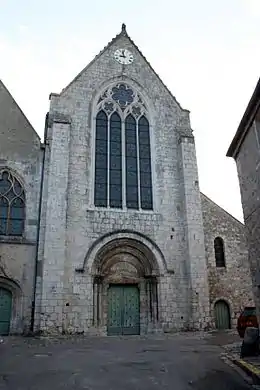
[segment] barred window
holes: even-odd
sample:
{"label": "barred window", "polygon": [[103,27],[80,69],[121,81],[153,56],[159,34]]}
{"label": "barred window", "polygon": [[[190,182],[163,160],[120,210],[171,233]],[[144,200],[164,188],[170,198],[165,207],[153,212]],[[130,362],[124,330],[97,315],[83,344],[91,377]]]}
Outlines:
{"label": "barred window", "polygon": [[104,91],[99,100],[96,119],[95,156],[95,183],[94,200],[95,206],[103,207],[153,210],[152,182],[150,138],[150,130],[146,107],[141,97],[131,88],[125,84],[121,83]]}
{"label": "barred window", "polygon": [[18,236],[22,235],[24,230],[25,210],[25,195],[23,187],[19,181],[8,170],[4,169],[0,171],[0,235],[13,236]]}

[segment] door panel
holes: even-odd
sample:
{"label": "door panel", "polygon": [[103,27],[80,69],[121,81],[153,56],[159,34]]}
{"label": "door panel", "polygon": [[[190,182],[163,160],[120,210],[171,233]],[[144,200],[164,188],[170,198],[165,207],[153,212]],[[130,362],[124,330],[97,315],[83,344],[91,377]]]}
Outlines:
{"label": "door panel", "polygon": [[230,315],[229,308],[226,302],[224,301],[217,301],[215,305],[215,316],[216,328],[220,330],[223,329],[229,329],[230,327]]}
{"label": "door panel", "polygon": [[119,286],[115,285],[115,286],[110,287],[108,291],[108,335],[114,335],[121,334],[121,328],[122,318],[121,320],[122,312],[121,314],[122,288]]}
{"label": "door panel", "polygon": [[12,301],[12,293],[7,290],[3,288],[0,288],[0,335],[7,335],[9,334],[10,324],[11,315]]}
{"label": "door panel", "polygon": [[132,335],[140,333],[140,307],[139,300],[140,300],[138,287],[134,285],[111,285],[108,290],[108,318],[107,329],[108,335]]}
{"label": "door panel", "polygon": [[139,299],[139,292],[137,286],[126,286],[124,289],[123,299],[124,297],[123,306],[123,315],[122,332],[123,334],[134,335],[140,333],[140,323],[139,325],[140,320]]}

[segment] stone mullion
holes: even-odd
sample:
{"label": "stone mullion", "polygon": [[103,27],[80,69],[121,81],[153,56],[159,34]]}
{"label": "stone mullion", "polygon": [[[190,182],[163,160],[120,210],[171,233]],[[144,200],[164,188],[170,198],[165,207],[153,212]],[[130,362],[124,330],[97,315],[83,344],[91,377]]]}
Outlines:
{"label": "stone mullion", "polygon": [[121,139],[122,139],[121,149],[122,153],[122,208],[125,209],[126,209],[126,153],[125,126],[125,120],[122,120],[121,125],[122,135]]}
{"label": "stone mullion", "polygon": [[137,159],[137,176],[138,194],[138,208],[140,211],[141,207],[141,198],[140,181],[140,161],[139,144],[139,138],[138,127],[138,123],[136,120],[136,141]]}
{"label": "stone mullion", "polygon": [[107,141],[108,148],[107,153],[107,206],[109,209],[110,205],[110,117],[108,117],[107,126],[107,136],[108,134]]}

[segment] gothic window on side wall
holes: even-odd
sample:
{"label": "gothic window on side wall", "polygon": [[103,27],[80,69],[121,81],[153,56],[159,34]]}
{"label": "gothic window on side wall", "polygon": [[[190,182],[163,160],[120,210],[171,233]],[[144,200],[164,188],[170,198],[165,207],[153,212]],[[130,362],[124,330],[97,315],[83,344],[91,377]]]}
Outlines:
{"label": "gothic window on side wall", "polygon": [[25,212],[25,195],[23,187],[19,180],[9,171],[6,169],[2,169],[0,172],[0,235],[9,236],[21,236],[24,230]]}
{"label": "gothic window on side wall", "polygon": [[216,237],[214,240],[214,247],[215,255],[216,267],[220,268],[221,266],[222,268],[226,266],[225,257],[224,246],[224,242],[222,238],[220,237]]}
{"label": "gothic window on side wall", "polygon": [[140,95],[125,83],[120,83],[105,90],[99,97],[95,125],[95,179],[94,202],[95,206],[99,207],[142,210],[153,210],[153,204],[151,161],[150,128],[146,106]]}

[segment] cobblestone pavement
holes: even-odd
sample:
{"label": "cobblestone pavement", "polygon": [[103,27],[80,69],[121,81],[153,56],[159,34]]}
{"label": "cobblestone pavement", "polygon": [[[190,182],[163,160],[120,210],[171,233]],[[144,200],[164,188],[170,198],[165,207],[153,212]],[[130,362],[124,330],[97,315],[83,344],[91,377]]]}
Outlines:
{"label": "cobblestone pavement", "polygon": [[218,357],[223,350],[221,346],[227,339],[223,336],[208,334],[207,335],[190,333],[168,336],[157,336],[153,338],[136,337],[120,338],[113,337],[99,338],[76,337],[55,339],[13,338],[5,338],[0,347],[0,390],[58,390],[62,389],[115,390],[149,390],[165,389],[184,390],[247,390],[251,387],[234,371]]}

